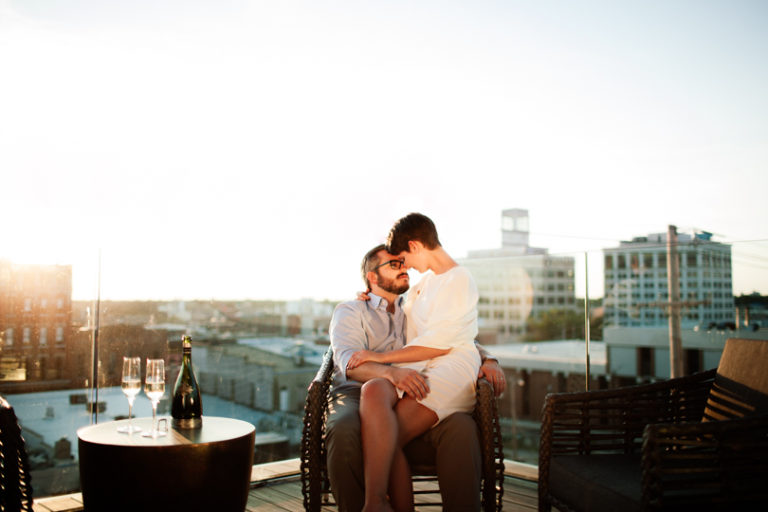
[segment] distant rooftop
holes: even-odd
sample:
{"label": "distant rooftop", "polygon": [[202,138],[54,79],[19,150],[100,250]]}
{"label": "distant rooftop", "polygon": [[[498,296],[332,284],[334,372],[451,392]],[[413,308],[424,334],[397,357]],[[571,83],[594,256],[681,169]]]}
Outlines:
{"label": "distant rooftop", "polygon": [[237,345],[229,345],[230,349],[238,345],[256,348],[276,354],[288,357],[293,357],[298,354],[302,355],[304,360],[308,363],[320,365],[322,362],[324,354],[328,347],[321,345],[317,345],[311,341],[306,341],[294,338],[276,337],[270,337],[268,338],[250,338],[238,339]]}
{"label": "distant rooftop", "polygon": [[[585,373],[586,343],[582,340],[564,340],[562,341],[549,341],[486,346],[486,348],[493,356],[497,357],[501,366],[505,368],[519,368],[529,370],[538,370],[554,372],[575,373]],[[606,375],[606,348],[605,343],[592,341],[590,345],[590,374]]]}
{"label": "distant rooftop", "polygon": [[[620,247],[640,245],[653,245],[666,244],[668,236],[666,232],[661,233],[653,233],[646,235],[633,237],[630,241],[620,241]],[[685,243],[698,242],[719,243],[712,240],[713,233],[701,230],[697,230],[692,233],[687,233],[677,232],[678,243],[682,244]]]}

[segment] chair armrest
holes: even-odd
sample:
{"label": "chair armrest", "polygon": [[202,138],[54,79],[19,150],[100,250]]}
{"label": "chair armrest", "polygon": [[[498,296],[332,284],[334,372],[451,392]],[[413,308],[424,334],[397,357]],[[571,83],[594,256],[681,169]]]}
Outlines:
{"label": "chair armrest", "polygon": [[319,371],[314,380],[310,383],[305,404],[301,445],[300,464],[302,488],[305,510],[321,510],[320,498],[323,484],[327,479],[325,448],[324,442],[325,426],[325,420],[328,410],[329,394],[333,371],[333,353],[330,347],[325,355]]}
{"label": "chair armrest", "polygon": [[675,509],[699,505],[703,508],[718,507],[737,509],[735,505],[764,504],[768,498],[768,416],[723,421],[674,424],[649,424],[643,432],[642,462],[643,476],[642,482],[644,507]]}
{"label": "chair armrest", "polygon": [[18,420],[13,408],[4,398],[0,396],[0,510],[32,510],[33,500],[32,501],[33,491],[31,483],[30,469],[24,440]]}
{"label": "chair armrest", "polygon": [[483,487],[482,496],[483,510],[495,510],[500,511],[502,506],[504,465],[503,445],[496,398],[493,387],[489,381],[481,377],[477,382],[476,390],[477,398],[474,415],[477,424],[482,456]]}
{"label": "chair armrest", "polygon": [[324,356],[320,368],[310,384],[309,389],[310,389],[317,383],[323,384],[326,383],[329,385],[331,380],[334,368],[333,355],[333,350],[329,347]]}
{"label": "chair armrest", "polygon": [[708,394],[715,377],[716,369],[656,383],[605,390],[582,392],[548,394],[543,407],[540,435],[539,464],[539,502],[543,509],[549,501],[549,470],[551,456],[567,454],[616,453],[630,454],[641,452],[643,429],[649,424],[697,421],[701,419]]}
{"label": "chair armrest", "polygon": [[624,387],[615,389],[584,392],[550,394],[545,398],[541,431],[542,435],[541,442],[548,444],[553,455],[570,453],[588,454],[594,451],[630,453],[639,451],[643,430],[648,423],[676,423],[700,420],[716,371],[712,369],[698,374],[651,384]]}

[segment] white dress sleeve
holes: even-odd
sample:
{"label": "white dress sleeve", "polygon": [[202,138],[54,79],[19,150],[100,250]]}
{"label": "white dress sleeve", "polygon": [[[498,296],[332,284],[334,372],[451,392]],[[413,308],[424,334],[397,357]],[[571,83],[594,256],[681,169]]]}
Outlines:
{"label": "white dress sleeve", "polygon": [[412,305],[408,323],[409,338],[407,345],[425,346],[433,348],[448,349],[469,343],[473,343],[478,331],[477,322],[477,309],[478,293],[476,285],[468,270],[462,267],[456,267],[440,275],[430,275],[428,281],[413,291],[417,293]]}

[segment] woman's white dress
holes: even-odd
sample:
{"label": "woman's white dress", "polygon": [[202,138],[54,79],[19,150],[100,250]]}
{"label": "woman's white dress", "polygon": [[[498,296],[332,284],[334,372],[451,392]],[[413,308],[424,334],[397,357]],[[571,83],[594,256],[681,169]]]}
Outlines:
{"label": "woman's white dress", "polygon": [[476,285],[469,271],[463,267],[457,266],[441,274],[426,273],[420,282],[409,291],[403,308],[407,317],[406,346],[423,346],[441,349],[452,349],[445,355],[425,361],[398,364],[397,366],[414,369],[427,377],[430,390],[427,396],[418,402],[437,413],[438,422],[455,412],[472,412],[476,397],[475,387],[481,361],[474,341],[478,331],[477,322],[477,308],[478,294]]}

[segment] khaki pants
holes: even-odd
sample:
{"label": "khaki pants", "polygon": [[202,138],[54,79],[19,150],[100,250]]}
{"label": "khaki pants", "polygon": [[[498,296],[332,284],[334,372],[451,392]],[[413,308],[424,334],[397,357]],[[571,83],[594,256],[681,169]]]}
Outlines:
{"label": "khaki pants", "polygon": [[[411,444],[420,443],[427,446],[418,446],[420,453],[423,448],[434,449],[438,479],[444,511],[467,512],[480,511],[480,491],[481,457],[476,424],[469,414],[455,413],[412,442],[406,451],[410,452]],[[342,386],[332,392],[326,429],[326,444],[328,471],[332,491],[340,512],[359,512],[364,504],[364,481],[359,412],[360,386]]]}

